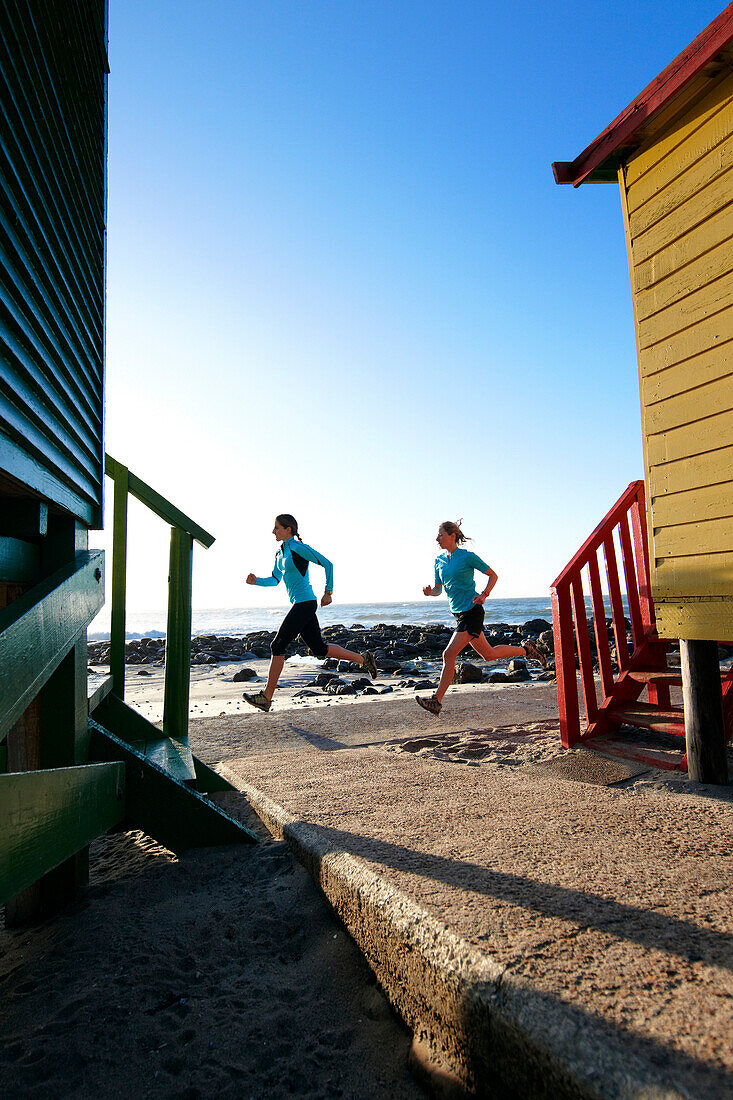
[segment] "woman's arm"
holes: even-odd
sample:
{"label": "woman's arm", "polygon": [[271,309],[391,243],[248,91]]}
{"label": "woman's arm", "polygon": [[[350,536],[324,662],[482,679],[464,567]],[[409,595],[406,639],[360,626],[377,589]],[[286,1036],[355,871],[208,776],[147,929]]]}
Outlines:
{"label": "woman's arm", "polygon": [[475,597],[473,603],[479,605],[483,605],[485,601],[488,597],[496,584],[498,579],[498,575],[491,567],[487,567],[486,574],[489,578],[488,582],[483,592]]}
{"label": "woman's arm", "polygon": [[259,578],[250,572],[246,579],[246,583],[263,587],[277,586],[282,578],[282,569],[277,558],[274,567],[271,576],[263,578]]}
{"label": "woman's arm", "polygon": [[326,574],[325,593],[329,595],[333,592],[333,565],[328,559],[313,548],[303,543],[298,542],[293,544],[294,552],[307,560],[324,568]]}

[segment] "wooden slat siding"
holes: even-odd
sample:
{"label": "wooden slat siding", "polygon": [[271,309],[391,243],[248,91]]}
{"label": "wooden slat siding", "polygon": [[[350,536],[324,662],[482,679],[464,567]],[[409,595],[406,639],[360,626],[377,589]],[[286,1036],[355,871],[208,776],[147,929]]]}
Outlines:
{"label": "wooden slat siding", "polygon": [[710,183],[699,191],[691,194],[688,199],[665,218],[634,239],[634,258],[635,264],[645,263],[658,253],[706,222],[728,205],[731,200],[731,188],[730,171],[722,176],[718,176]]}
{"label": "wooden slat siding", "polygon": [[[656,606],[660,600],[672,601],[683,598],[692,600],[729,597],[733,591],[733,552],[723,552],[702,557],[698,554],[658,559],[655,574],[654,592]],[[733,630],[730,623],[728,629],[715,637],[721,638],[731,637]]]}
{"label": "wooden slat siding", "polygon": [[675,494],[667,494],[658,498],[655,502],[655,523],[661,528],[666,528],[679,522],[679,516],[684,515],[686,523],[697,523],[733,515],[733,494],[730,483],[723,483],[715,485],[706,486],[689,491]]}
{"label": "wooden slat siding", "polygon": [[716,415],[706,417],[696,422],[691,421],[675,429],[648,437],[648,456],[650,465],[654,466],[669,461],[674,461],[690,456],[720,449],[733,443],[733,409],[726,409]]}
{"label": "wooden slat siding", "polygon": [[733,197],[730,204],[724,206],[704,222],[704,232],[691,232],[662,247],[645,261],[638,263],[634,270],[635,286],[638,294],[660,283],[701,259],[711,246],[710,242],[725,242],[733,238]]}
{"label": "wooden slat siding", "polygon": [[[704,521],[681,523],[658,528],[655,534],[655,552],[658,558],[678,557],[698,555],[715,555],[719,553],[733,552],[733,517],[729,515],[720,518],[716,518]],[[730,504],[725,504],[726,512],[731,513]]]}
{"label": "wooden slat siding", "polygon": [[644,406],[650,406],[674,396],[695,389],[719,378],[727,377],[733,368],[733,340],[726,343],[716,341],[714,346],[694,357],[673,365],[667,369],[640,378]]}
{"label": "wooden slat siding", "polygon": [[665,400],[651,404],[647,403],[646,414],[647,428],[651,434],[657,434],[683,426],[690,422],[691,416],[700,421],[717,414],[721,408],[733,408],[733,372],[695,388],[694,394],[688,389]]}
{"label": "wooden slat siding", "polygon": [[[669,152],[658,160],[657,165],[635,180],[637,156],[630,164],[630,171],[627,175],[628,201],[632,228],[637,235],[643,232],[700,187],[696,183],[692,183],[686,178],[689,173],[699,173],[706,183],[712,178],[710,164],[706,162],[725,146],[725,141],[733,126],[733,110],[730,99],[733,79],[717,86],[709,101],[712,110],[706,111],[696,107],[688,121],[676,130],[670,140]],[[722,163],[715,166],[717,171],[725,170]]]}
{"label": "wooden slat siding", "polygon": [[717,601],[708,603],[662,603],[658,605],[658,622],[660,631],[665,637],[678,638],[699,638],[703,640],[723,637],[731,628],[730,601]]}
{"label": "wooden slat siding", "polygon": [[[711,131],[720,126],[718,116],[730,108],[727,82],[717,83],[710,89],[710,80],[698,85],[697,94],[691,96],[682,111],[676,110],[677,121],[672,130],[669,123],[674,121],[671,115],[666,118],[658,116],[659,132],[667,134],[663,137],[655,136],[647,138],[629,162],[627,185],[629,189],[629,206],[632,211],[637,209],[675,178],[711,147]],[[707,87],[707,94],[700,95]]]}
{"label": "wooden slat siding", "polygon": [[[717,315],[733,306],[733,287],[729,271],[725,271],[658,313],[639,320],[640,336],[640,348],[645,350],[691,329],[701,321]],[[727,339],[733,336],[733,328],[725,334]],[[729,264],[733,253],[732,249],[729,255]],[[733,176],[730,184],[733,191]]]}
{"label": "wooden slat siding", "polygon": [[102,449],[106,99],[106,0],[4,0],[0,36],[0,124],[3,134],[0,162],[0,261],[4,272],[3,302],[0,308],[0,375],[0,468],[87,523],[100,523],[103,490]]}
{"label": "wooden slat siding", "polygon": [[726,279],[730,268],[731,236],[724,239],[697,259],[673,272],[667,278],[656,282],[645,291],[639,291],[637,283],[637,312],[640,322],[648,322],[652,317],[673,309],[680,303],[684,303],[699,287],[704,287],[718,279]]}
{"label": "wooden slat siding", "polygon": [[724,448],[672,462],[652,468],[649,473],[650,491],[655,501],[661,496],[733,481],[733,445]]}

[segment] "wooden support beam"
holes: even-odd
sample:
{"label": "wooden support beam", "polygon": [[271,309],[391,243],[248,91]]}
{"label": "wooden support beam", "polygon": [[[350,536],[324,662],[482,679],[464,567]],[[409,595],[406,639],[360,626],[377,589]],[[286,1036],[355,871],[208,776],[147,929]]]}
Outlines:
{"label": "wooden support beam", "polygon": [[76,554],[73,560],[0,611],[0,667],[4,671],[0,681],[0,738],[13,726],[78,640],[101,607],[104,600],[103,568],[104,556],[103,551],[83,551]]}
{"label": "wooden support beam", "polygon": [[162,770],[156,763],[145,756],[139,743],[127,743],[96,721],[90,720],[92,754],[96,760],[123,760],[126,766],[126,820],[176,853],[195,847],[258,841],[256,835],[190,786],[178,781]]}
{"label": "wooden support beam", "polygon": [[186,741],[188,734],[188,720],[190,677],[192,566],[193,539],[191,535],[179,528],[172,528],[171,535],[168,612],[165,665],[165,684],[163,728],[166,736]]}
{"label": "wooden support beam", "polygon": [[40,551],[38,546],[34,544],[21,539],[1,536],[0,541],[0,582],[25,585],[33,584],[37,580],[40,569]]}
{"label": "wooden support beam", "polygon": [[111,597],[110,650],[110,671],[113,681],[113,689],[120,699],[124,699],[125,681],[126,590],[127,532],[128,510],[128,490],[129,472],[122,464],[109,460],[114,465],[106,471],[113,478],[114,486],[113,509],[113,533]]}
{"label": "wooden support beam", "polygon": [[[127,470],[129,491],[132,495],[172,527],[177,527],[189,534],[205,548],[210,547],[216,539],[187,516],[133,473]],[[109,455],[105,455],[105,471],[108,476],[115,478],[119,469],[127,469]]]}
{"label": "wooden support beam", "polygon": [[5,498],[0,501],[0,536],[11,536],[18,539],[43,537],[47,534],[48,524],[48,505],[40,500]]}
{"label": "wooden support beam", "polygon": [[125,802],[125,771],[123,763],[112,762],[51,770],[0,774],[0,903],[4,903],[71,858],[92,840],[122,820]]}
{"label": "wooden support beam", "polygon": [[728,777],[721,681],[717,642],[680,639],[680,651],[688,767],[689,777],[696,782],[727,785]]}

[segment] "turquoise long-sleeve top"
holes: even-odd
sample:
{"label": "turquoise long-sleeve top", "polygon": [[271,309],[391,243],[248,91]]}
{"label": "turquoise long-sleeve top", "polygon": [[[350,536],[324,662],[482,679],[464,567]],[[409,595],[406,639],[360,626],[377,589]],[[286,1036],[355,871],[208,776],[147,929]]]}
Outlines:
{"label": "turquoise long-sleeve top", "polygon": [[326,591],[333,591],[333,564],[313,548],[292,536],[283,542],[276,556],[273,570],[271,576],[263,578],[256,578],[255,582],[259,587],[275,586],[283,579],[291,605],[312,600],[316,598],[309,582],[308,569],[309,562],[322,566],[326,574]]}
{"label": "turquoise long-sleeve top", "polygon": [[474,570],[489,573],[490,567],[474,552],[458,547],[451,555],[445,550],[435,558],[435,585],[444,587],[452,614],[458,615],[470,608],[477,593],[474,578]]}

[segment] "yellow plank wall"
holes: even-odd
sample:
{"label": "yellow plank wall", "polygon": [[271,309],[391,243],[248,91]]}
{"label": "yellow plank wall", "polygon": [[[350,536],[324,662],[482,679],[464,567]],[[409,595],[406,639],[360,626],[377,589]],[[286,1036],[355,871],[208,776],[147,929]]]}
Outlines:
{"label": "yellow plank wall", "polygon": [[714,78],[700,78],[681,111],[672,104],[660,129],[622,167],[619,174],[630,264],[639,365],[646,486],[648,498],[653,593],[662,636],[708,639],[733,639],[733,72],[731,68]]}

